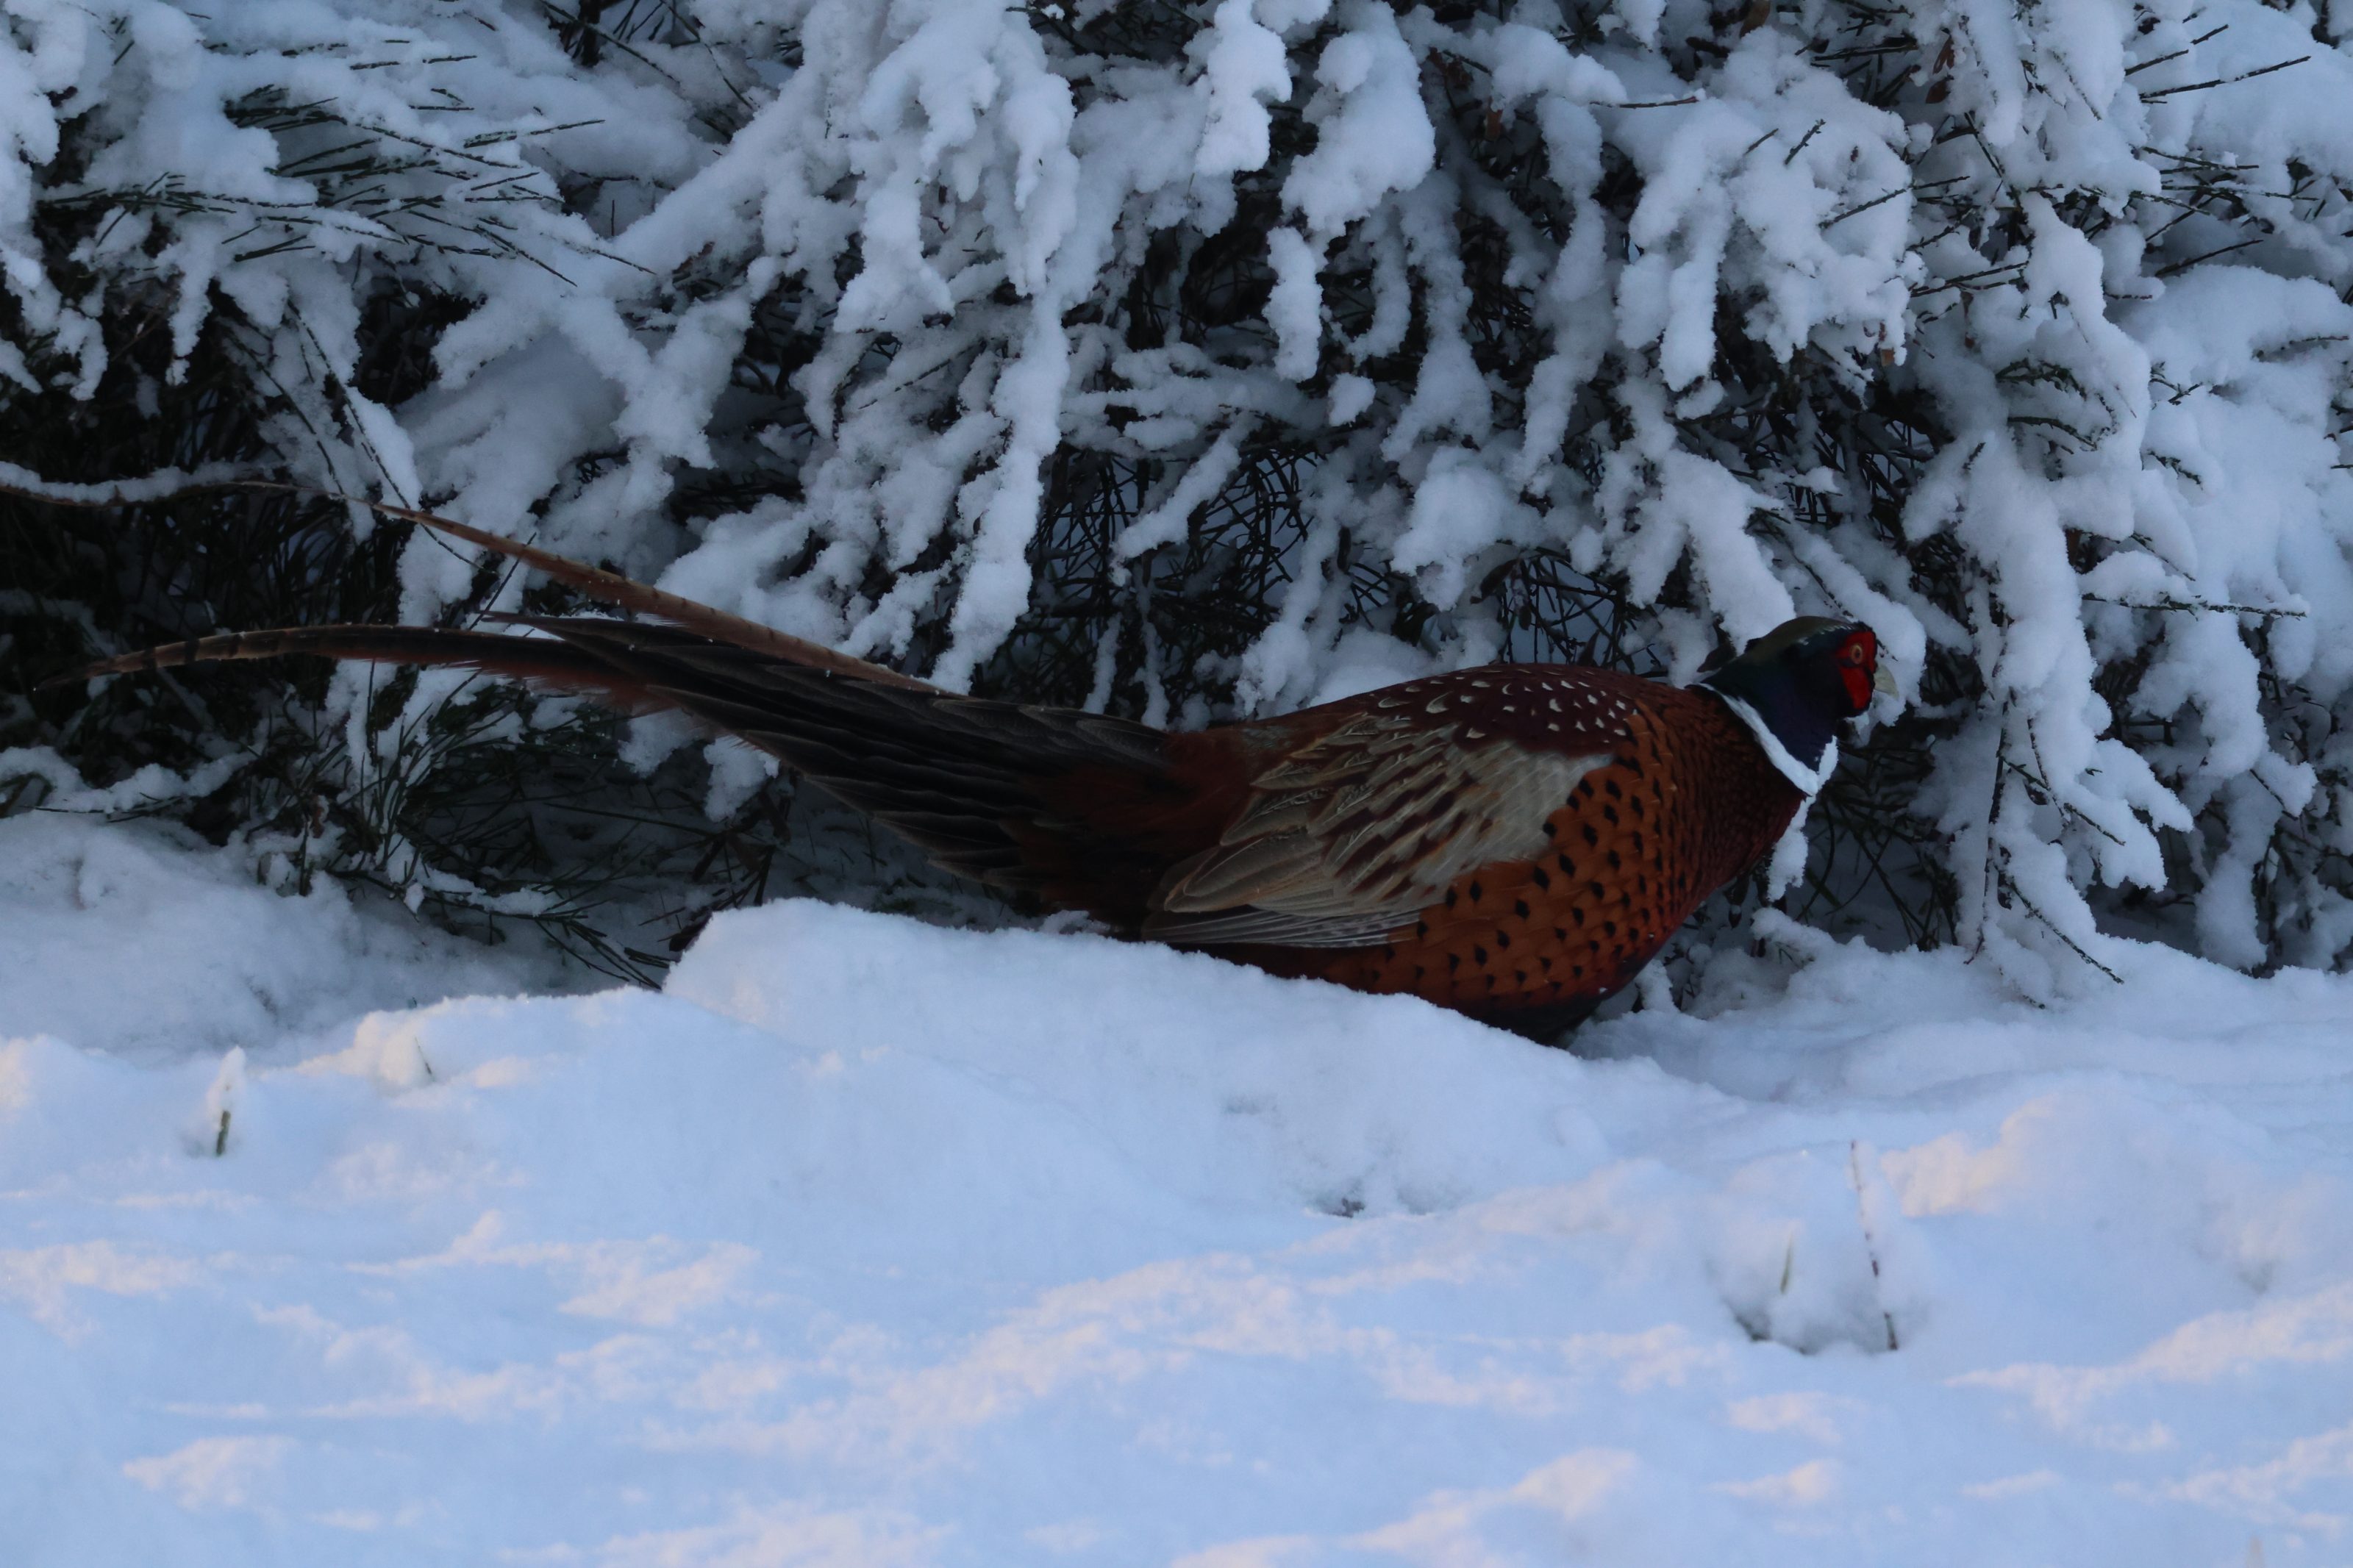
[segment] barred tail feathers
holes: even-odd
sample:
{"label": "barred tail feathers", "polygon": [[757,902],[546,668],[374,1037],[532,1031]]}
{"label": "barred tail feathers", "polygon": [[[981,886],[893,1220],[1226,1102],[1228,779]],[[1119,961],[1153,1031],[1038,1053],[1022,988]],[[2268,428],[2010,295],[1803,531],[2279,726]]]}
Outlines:
{"label": "barred tail feathers", "polygon": [[1218,768],[1200,765],[1220,743],[1208,736],[1175,736],[1125,721],[1069,710],[1033,707],[868,680],[638,623],[577,621],[532,623],[587,648],[658,698],[772,754],[916,845],[942,868],[1056,904],[1084,909],[1126,931],[1139,928],[1167,867],[1214,841],[1226,803]]}
{"label": "barred tail feathers", "polygon": [[760,748],[906,838],[944,868],[1057,905],[1086,910],[1124,931],[1139,930],[1167,868],[1215,842],[1220,822],[1238,805],[1219,734],[1176,736],[1106,716],[964,697],[902,678],[876,680],[845,658],[807,663],[772,647],[749,647],[670,625],[582,617],[510,616],[543,636],[403,626],[338,626],[221,634],[104,659],[62,679],[161,670],[207,662],[303,656],[469,668],[586,693],[628,712],[675,710]]}
{"label": "barred tail feathers", "polygon": [[147,673],[206,663],[312,656],[342,660],[438,667],[470,667],[490,674],[589,692],[630,710],[640,710],[649,695],[629,689],[627,679],[588,650],[558,638],[517,637],[448,628],[360,625],[332,625],[219,634],[161,645],[105,659],[42,683],[49,687],[119,674]]}

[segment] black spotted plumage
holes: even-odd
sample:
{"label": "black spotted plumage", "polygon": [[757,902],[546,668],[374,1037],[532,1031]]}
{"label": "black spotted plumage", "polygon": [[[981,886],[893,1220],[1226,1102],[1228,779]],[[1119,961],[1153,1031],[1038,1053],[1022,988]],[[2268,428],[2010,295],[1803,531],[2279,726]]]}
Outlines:
{"label": "black spotted plumage", "polygon": [[[1511,688],[1561,703],[1582,722],[1530,737],[1532,744],[1567,744],[1598,761],[1548,811],[1522,857],[1479,868],[1483,897],[1441,899],[1416,931],[1377,952],[1356,952],[1311,970],[1325,978],[1370,991],[1411,991],[1475,1016],[1538,1031],[1572,1022],[1625,984],[1709,894],[1752,866],[1783,833],[1804,796],[1765,760],[1744,725],[1713,696],[1588,668],[1528,667],[1510,672]],[[1430,953],[1463,954],[1438,984],[1427,978]],[[1494,959],[1505,951],[1536,958],[1504,969]]]}

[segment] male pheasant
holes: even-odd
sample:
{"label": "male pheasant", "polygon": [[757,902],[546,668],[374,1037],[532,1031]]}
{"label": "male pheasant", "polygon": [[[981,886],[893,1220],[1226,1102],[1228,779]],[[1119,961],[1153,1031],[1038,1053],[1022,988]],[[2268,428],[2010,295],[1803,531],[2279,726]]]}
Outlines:
{"label": "male pheasant", "polygon": [[1814,617],[1789,621],[1687,689],[1586,667],[1494,666],[1420,679],[1281,717],[1178,734],[1099,714],[965,697],[575,563],[438,519],[406,512],[659,621],[515,616],[542,636],[349,625],[224,635],[111,658],[78,673],[91,677],[223,659],[302,654],[385,662],[467,666],[592,693],[635,711],[670,707],[762,749],[909,839],[943,868],[1101,920],[1115,931],[1376,993],[1406,993],[1535,1036],[1564,1029],[1623,986],[1711,893],[1747,869],[1773,845],[1834,763],[1836,731],[1892,687],[1867,626]]}

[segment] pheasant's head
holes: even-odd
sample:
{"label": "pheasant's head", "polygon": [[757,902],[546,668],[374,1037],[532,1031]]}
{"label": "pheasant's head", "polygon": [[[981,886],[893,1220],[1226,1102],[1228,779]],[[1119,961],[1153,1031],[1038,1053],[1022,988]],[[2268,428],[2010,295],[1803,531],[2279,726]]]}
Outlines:
{"label": "pheasant's head", "polygon": [[1778,771],[1807,794],[1818,793],[1835,764],[1838,727],[1865,712],[1877,694],[1896,695],[1894,679],[1880,666],[1877,637],[1865,625],[1817,617],[1800,617],[1788,621],[1702,679],[1700,683],[1723,699],[1755,733]]}

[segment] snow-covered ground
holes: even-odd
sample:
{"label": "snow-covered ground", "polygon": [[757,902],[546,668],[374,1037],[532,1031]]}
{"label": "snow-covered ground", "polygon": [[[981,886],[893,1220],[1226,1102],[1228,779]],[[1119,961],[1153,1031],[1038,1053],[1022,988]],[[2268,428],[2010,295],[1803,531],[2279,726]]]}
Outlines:
{"label": "snow-covered ground", "polygon": [[283,900],[150,829],[34,816],[0,824],[0,1560],[20,1565],[499,1563],[625,1564],[1385,1563],[2332,1564],[2353,1562],[2353,980],[2295,973],[2257,983],[2154,948],[2126,949],[2127,983],[2038,1011],[1952,953],[1883,957],[1783,932],[1807,961],[1786,986],[1746,953],[1723,960],[1712,1017],[1638,1011],[1549,1051],[1440,1013],[1087,937],[956,931],[803,901],[721,919],[659,994],[438,998],[547,979],[352,907],[338,893]]}

